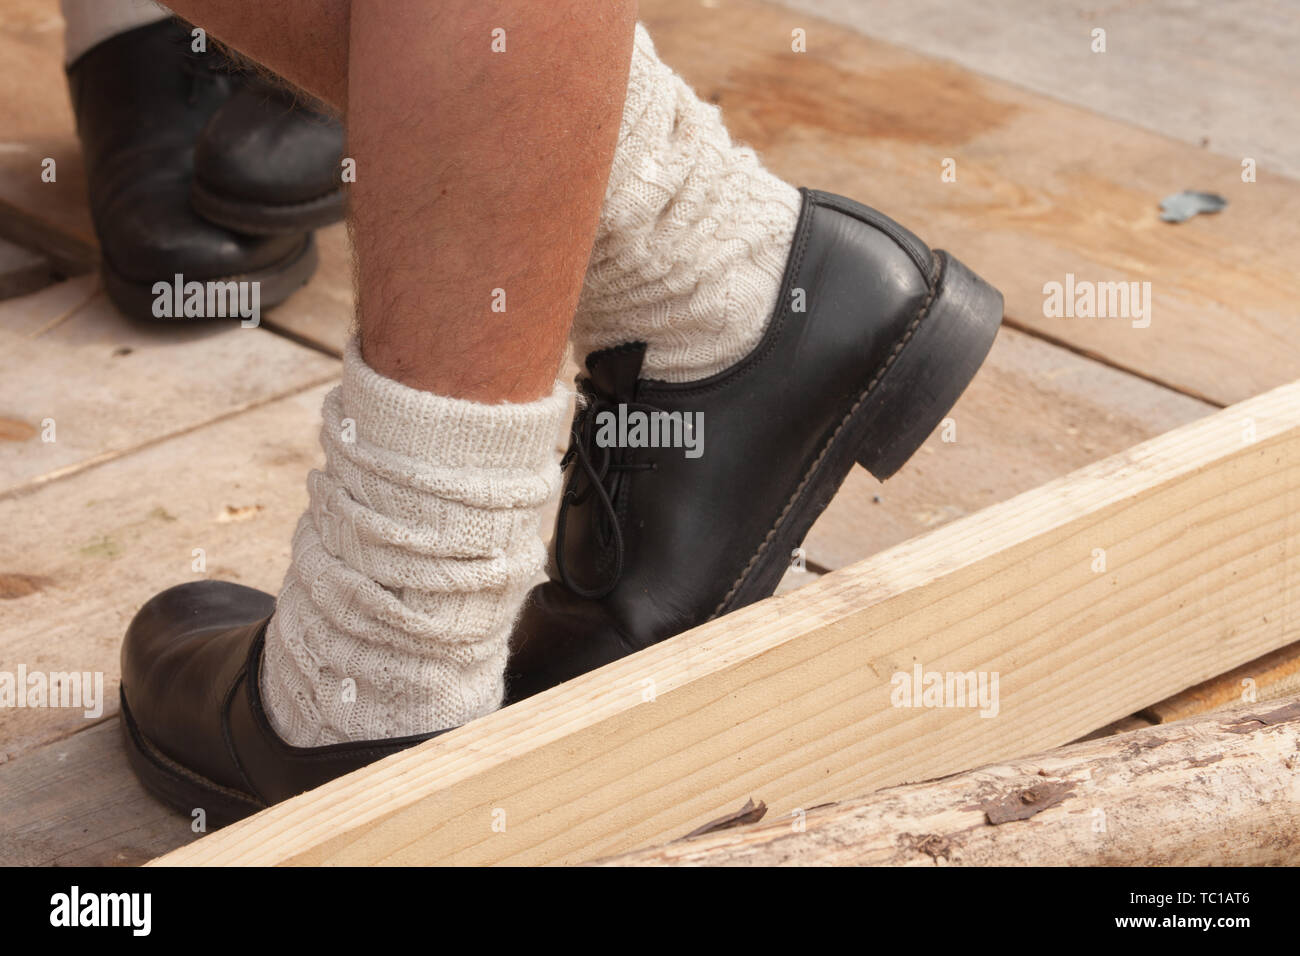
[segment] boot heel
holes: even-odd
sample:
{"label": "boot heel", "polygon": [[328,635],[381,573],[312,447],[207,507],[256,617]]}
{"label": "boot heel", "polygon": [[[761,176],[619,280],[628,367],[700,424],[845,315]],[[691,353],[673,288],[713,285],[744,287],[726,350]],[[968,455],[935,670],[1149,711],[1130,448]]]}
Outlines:
{"label": "boot heel", "polygon": [[912,334],[857,413],[860,435],[856,460],[880,481],[890,477],[915,453],[952,408],[981,365],[994,340],[1003,315],[1003,296],[945,251],[935,251],[942,267],[934,299]]}

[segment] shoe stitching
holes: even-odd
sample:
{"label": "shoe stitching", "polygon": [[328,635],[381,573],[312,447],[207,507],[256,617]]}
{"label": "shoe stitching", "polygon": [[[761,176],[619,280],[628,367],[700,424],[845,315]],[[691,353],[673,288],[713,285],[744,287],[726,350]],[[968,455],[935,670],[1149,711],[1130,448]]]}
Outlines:
{"label": "shoe stitching", "polygon": [[123,713],[126,719],[129,732],[143,754],[161,770],[201,788],[250,805],[259,810],[267,805],[248,794],[219,784],[193,771],[165,755],[140,731],[128,709],[124,708]]}
{"label": "shoe stitching", "polygon": [[745,580],[757,562],[780,529],[792,507],[797,501],[842,431],[876,387],[926,316],[937,294],[940,272],[938,256],[932,253],[932,268],[933,274],[930,278],[930,289],[918,312],[876,374],[842,419],[804,476],[773,525],[729,590],[707,620],[717,618]]}

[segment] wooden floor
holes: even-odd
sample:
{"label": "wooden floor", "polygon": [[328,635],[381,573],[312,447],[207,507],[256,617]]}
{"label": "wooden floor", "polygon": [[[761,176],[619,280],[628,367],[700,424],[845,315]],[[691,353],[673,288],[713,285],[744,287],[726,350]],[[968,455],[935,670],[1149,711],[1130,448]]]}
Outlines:
{"label": "wooden floor", "polygon": [[[1017,0],[993,24],[901,15],[902,2],[869,5],[880,15],[862,19],[855,4],[798,0],[796,10],[752,0],[644,0],[643,13],[663,57],[721,108],[735,136],[755,146],[781,176],[878,205],[994,282],[1007,296],[1007,321],[982,372],[952,414],[955,442],[936,434],[887,486],[857,470],[805,542],[809,571],[787,575],[786,589],[1298,376],[1300,276],[1293,264],[1300,219],[1294,100],[1300,66],[1271,52],[1300,38],[1300,24],[1242,16],[1207,57],[1196,23],[1219,24],[1214,3],[1177,4],[1180,30],[1161,29],[1170,5],[1123,1],[1108,8],[1110,54],[1066,56],[1076,32],[1086,52],[1091,21],[1084,13],[1020,16]],[[314,281],[257,329],[144,327],[117,316],[98,286],[76,142],[61,73],[61,28],[56,0],[10,0],[0,18],[4,129],[0,137],[0,321],[0,670],[103,671],[106,701],[99,718],[61,709],[0,710],[0,863],[137,863],[193,839],[189,821],[154,804],[128,772],[116,734],[117,654],[123,628],[138,605],[162,587],[194,578],[194,548],[203,549],[207,575],[276,591],[287,561],[291,529],[305,502],[304,474],[316,461],[320,397],[334,380],[351,313],[349,253],[341,226],[321,232],[322,265]],[[1047,318],[1042,287],[1069,274],[1092,281],[1150,281],[1153,304],[1149,328],[1120,319]],[[1230,201],[1225,212],[1174,226],[1158,221],[1158,200],[1185,187],[1218,191]],[[1133,722],[1170,720],[1234,684],[1172,702],[1156,701]],[[1258,157],[1258,182],[1242,183],[1240,156]],[[791,30],[806,30],[807,53],[791,53]],[[56,160],[57,181],[41,182],[41,161]],[[956,160],[957,182],[941,181],[943,160]],[[1134,84],[1159,87],[1146,107]],[[51,268],[79,276],[45,285]],[[1131,55],[1138,41],[1157,50],[1150,58]],[[1294,676],[1289,664],[1273,661],[1268,672]],[[53,420],[56,441],[41,440]],[[842,21],[816,20],[809,8]]]}

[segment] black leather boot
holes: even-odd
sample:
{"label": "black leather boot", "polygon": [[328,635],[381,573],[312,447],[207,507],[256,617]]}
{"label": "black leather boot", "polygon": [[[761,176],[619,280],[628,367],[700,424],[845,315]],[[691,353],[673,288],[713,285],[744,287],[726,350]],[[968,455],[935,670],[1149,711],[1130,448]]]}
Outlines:
{"label": "black leather boot", "polygon": [[206,219],[233,230],[258,235],[292,234],[319,228],[341,220],[346,209],[341,167],[344,139],[341,123],[311,106],[294,91],[255,76],[216,111],[198,138],[195,155],[195,172],[191,195],[193,206]]}
{"label": "black leather boot", "polygon": [[128,756],[139,779],[155,795],[188,815],[201,807],[210,826],[221,826],[442,733],[308,748],[292,747],[277,736],[264,713],[259,690],[259,674],[264,633],[276,602],[271,595],[233,583],[203,580],[176,586],[155,596],[138,612],[128,628],[121,652],[121,725]]}
{"label": "black leather boot", "polygon": [[86,168],[92,217],[101,248],[102,271],[108,296],[126,315],[157,319],[155,282],[172,284],[177,273],[187,282],[257,282],[261,309],[273,307],[306,282],[316,267],[316,252],[310,233],[257,238],[220,228],[197,215],[189,202],[194,144],[206,122],[244,81],[219,52],[191,53],[188,27],[168,19],[119,34],[93,47],[69,67],[68,78]]}
{"label": "black leather boot", "polygon": [[[806,190],[776,314],[756,349],[731,368],[701,381],[676,384],[640,378],[644,345],[630,344],[592,354],[578,386],[587,400],[576,416],[566,463],[566,484],[553,537],[549,581],[534,589],[513,632],[507,675],[507,702],[519,700],[772,594],[793,554],[856,461],[882,480],[894,473],[920,446],[952,407],[983,361],[1002,319],[1002,296],[954,258],[926,247],[916,236],[876,211],[842,197]],[[684,448],[609,446],[612,431],[600,427],[630,413],[678,413],[682,422],[700,420],[693,439],[701,453],[691,458]]]}

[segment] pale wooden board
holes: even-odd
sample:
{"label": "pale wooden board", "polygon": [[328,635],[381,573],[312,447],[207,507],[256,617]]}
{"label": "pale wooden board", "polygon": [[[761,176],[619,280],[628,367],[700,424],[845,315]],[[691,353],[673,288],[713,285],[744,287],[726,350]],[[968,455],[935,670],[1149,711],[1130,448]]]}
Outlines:
{"label": "pale wooden board", "polygon": [[951,413],[952,431],[937,430],[903,469],[883,484],[862,469],[855,468],[834,500],[810,532],[804,545],[809,557],[825,568],[838,568],[1119,451],[1214,411],[1212,406],[1087,359],[1034,337],[1003,327],[983,367]]}
{"label": "pale wooden board", "polygon": [[[53,286],[31,296],[0,302],[0,418],[9,423],[0,437],[0,496],[58,477],[164,437],[326,380],[337,374],[338,361],[259,328],[242,328],[238,322],[146,324],[124,318],[95,289],[96,278],[87,276]],[[44,423],[53,420],[53,442]]]}
{"label": "pale wooden board", "polygon": [[1288,866],[1300,863],[1300,695],[1265,704],[1246,705],[1168,726],[1144,728],[1121,739],[1086,742],[935,780],[884,790],[868,796],[811,810],[799,819],[779,816],[605,860],[606,865],[779,866],[1202,866]]}
{"label": "pale wooden board", "polygon": [[[756,147],[772,170],[790,181],[842,193],[882,209],[933,245],[950,251],[1005,292],[1009,320],[1218,405],[1237,401],[1289,380],[1300,366],[1300,338],[1295,335],[1300,279],[1292,254],[1300,234],[1300,185],[1272,174],[1244,185],[1236,162],[1106,117],[870,39],[844,28],[754,0],[729,0],[707,8],[692,0],[648,0],[641,8],[663,59],[683,74],[702,96],[719,103],[733,136]],[[1134,328],[1127,319],[1045,318],[1043,286],[1071,274],[1089,281],[1150,281],[1154,315],[1149,328]],[[1228,197],[1228,211],[1175,226],[1157,220],[1160,198],[1193,185]],[[809,52],[791,53],[791,29],[809,29]],[[940,181],[943,158],[957,160],[957,182]]]}
{"label": "pale wooden board", "polygon": [[[1294,640],[1300,608],[1300,385],[1289,385],[1196,422],[831,575],[792,595],[760,602],[279,805],[162,858],[162,863],[571,863],[670,839],[739,805],[750,795],[765,800],[777,814],[906,781],[928,778],[1058,745],[1174,692]],[[968,708],[891,707],[891,677],[916,663],[931,671],[996,671],[1001,684],[998,717],[983,718]],[[1106,572],[1091,569],[1095,546],[1109,552]],[[497,810],[504,811],[505,829],[492,828]],[[1245,422],[1254,424],[1254,441],[1244,441]]]}
{"label": "pale wooden board", "polygon": [[128,764],[116,716],[0,765],[0,866],[136,865],[196,838],[192,819],[177,813],[151,797],[137,781]]}
{"label": "pale wooden board", "polygon": [[[1000,0],[995,5],[938,0],[781,0],[782,5],[826,18],[891,43],[904,46],[1205,148],[1231,160],[1253,155],[1264,168],[1300,178],[1300,56],[1300,18],[1293,4],[1271,0],[1124,0],[1103,5],[1067,0]],[[1091,32],[1096,26],[1107,30],[1107,50],[1103,55],[1091,52]]]}
{"label": "pale wooden board", "polygon": [[[29,670],[104,672],[105,716],[117,712],[120,640],[132,615],[151,596],[169,586],[202,577],[225,579],[276,592],[287,564],[292,531],[306,503],[306,472],[319,463],[320,405],[327,387],[323,385],[154,445],[0,503],[0,582],[6,582],[0,602],[0,658],[6,671],[23,662]],[[79,710],[7,710],[0,745],[9,757],[84,728],[87,721]],[[206,573],[192,571],[194,548],[205,551]]]}

